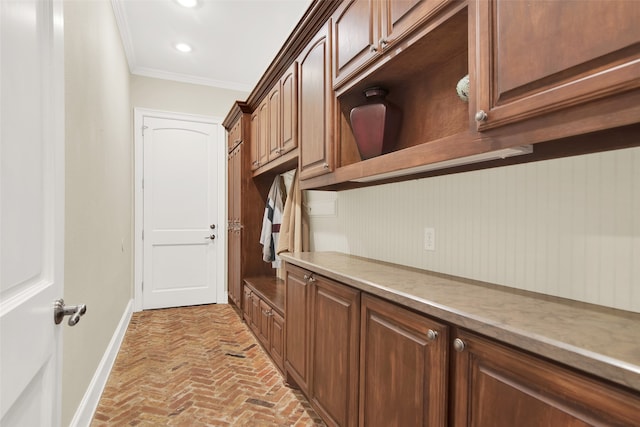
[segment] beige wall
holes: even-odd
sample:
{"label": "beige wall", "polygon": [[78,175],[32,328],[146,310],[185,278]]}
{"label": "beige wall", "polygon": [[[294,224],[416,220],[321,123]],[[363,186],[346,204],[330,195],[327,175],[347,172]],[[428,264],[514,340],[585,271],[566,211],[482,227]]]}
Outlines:
{"label": "beige wall", "polygon": [[76,411],[132,295],[132,154],[128,67],[109,0],[69,1],[64,2],[65,28],[66,167],[65,260],[65,301],[70,304],[85,303],[88,311],[77,326],[64,328],[62,425],[68,425]]}
{"label": "beige wall", "polygon": [[243,92],[185,83],[176,82],[140,76],[131,75],[131,104],[133,108],[145,108],[171,112],[207,115],[224,119],[236,100],[247,100],[248,92]]}
{"label": "beige wall", "polygon": [[[311,216],[312,250],[333,250],[494,283],[632,311],[640,311],[640,147],[622,150],[431,178],[334,193],[311,192],[307,197],[316,208],[337,203],[337,215]],[[423,231],[425,227],[435,227],[436,251],[423,250]]]}

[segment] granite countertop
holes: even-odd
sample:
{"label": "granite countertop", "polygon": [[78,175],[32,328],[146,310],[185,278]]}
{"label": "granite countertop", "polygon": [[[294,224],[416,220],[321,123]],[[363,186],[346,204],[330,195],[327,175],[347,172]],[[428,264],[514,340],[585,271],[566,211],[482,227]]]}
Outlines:
{"label": "granite countertop", "polygon": [[335,252],[281,253],[285,261],[361,290],[408,307],[458,326],[504,342],[628,387],[640,392],[640,314],[538,294],[417,269]]}

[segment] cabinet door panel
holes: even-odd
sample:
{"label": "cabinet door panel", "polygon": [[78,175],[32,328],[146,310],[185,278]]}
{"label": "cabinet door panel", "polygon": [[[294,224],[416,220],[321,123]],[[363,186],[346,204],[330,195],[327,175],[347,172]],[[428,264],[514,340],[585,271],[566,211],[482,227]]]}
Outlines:
{"label": "cabinet door panel", "polygon": [[261,300],[259,301],[260,313],[260,321],[258,327],[258,337],[262,342],[266,349],[269,349],[270,323],[271,312],[271,308],[265,301]]}
{"label": "cabinet door panel", "polygon": [[518,1],[493,0],[478,3],[478,78],[478,107],[488,113],[488,121],[477,124],[480,130],[529,118],[640,87],[640,1],[591,1],[587,3],[567,1],[522,2]]}
{"label": "cabinet door panel", "polygon": [[543,360],[464,331],[458,331],[455,336],[465,343],[464,351],[455,353],[454,363],[455,373],[454,426],[500,427],[515,426],[532,427],[555,426],[627,426],[636,425],[640,411],[640,399],[637,395],[597,381]]}
{"label": "cabinet door panel", "polygon": [[374,57],[378,48],[377,39],[379,33],[376,9],[380,4],[371,0],[351,0],[344,2],[334,15],[333,47],[334,51],[333,77],[335,86],[339,85],[347,76]]}
{"label": "cabinet door panel", "polygon": [[360,292],[356,290],[314,275],[313,299],[312,334],[313,340],[312,351],[311,398],[330,425],[345,426],[355,426],[357,422],[358,362]]}
{"label": "cabinet door panel", "polygon": [[260,308],[260,304],[261,300],[255,293],[251,293],[251,318],[252,320],[250,325],[255,335],[259,335],[260,331],[260,326],[262,318]]}
{"label": "cabinet door panel", "polygon": [[281,133],[281,149],[283,154],[292,150],[298,145],[297,138],[297,99],[298,95],[297,86],[297,69],[298,65],[295,61],[289,69],[281,79],[281,100],[282,104]]}
{"label": "cabinet door panel", "polygon": [[284,372],[284,318],[274,311],[273,314],[271,324],[270,351],[271,356],[275,364]]}
{"label": "cabinet door panel", "polygon": [[269,157],[270,120],[269,119],[269,100],[265,99],[259,106],[259,129],[260,127],[258,138],[258,154],[257,156],[258,160],[257,167],[261,167],[268,163]]}
{"label": "cabinet door panel", "polygon": [[298,78],[299,86],[299,111],[300,171],[300,178],[304,179],[330,172],[334,168],[333,153],[333,144],[331,132],[332,120],[332,107],[333,103],[331,83],[329,25],[326,25],[315,37],[300,57]]}
{"label": "cabinet door panel", "polygon": [[309,349],[310,341],[309,330],[310,302],[309,285],[304,277],[308,272],[287,264],[285,280],[286,292],[285,302],[286,324],[285,328],[286,342],[286,357],[285,366],[287,372],[304,392],[308,393],[309,365]]}
{"label": "cabinet door panel", "polygon": [[266,161],[271,161],[280,156],[280,131],[281,95],[279,83],[277,83],[268,96],[268,140],[266,143],[268,150],[268,155]]}
{"label": "cabinet door panel", "polygon": [[250,135],[251,139],[251,148],[250,152],[251,168],[253,171],[259,167],[260,155],[260,137],[261,139],[260,130],[260,121],[259,110],[251,115]]}
{"label": "cabinet door panel", "polygon": [[[362,306],[360,377],[360,426],[442,426],[446,425],[448,363],[447,356],[448,328],[444,325],[379,299],[363,295]],[[436,340],[428,341],[428,333],[430,329],[438,333]]]}
{"label": "cabinet door panel", "polygon": [[252,309],[251,290],[245,286],[243,292],[243,299],[242,308],[243,306],[244,319],[248,326],[251,326],[252,320]]}
{"label": "cabinet door panel", "polygon": [[382,36],[390,43],[396,42],[409,31],[417,27],[418,25],[431,17],[451,0],[389,0],[384,4],[382,14]]}

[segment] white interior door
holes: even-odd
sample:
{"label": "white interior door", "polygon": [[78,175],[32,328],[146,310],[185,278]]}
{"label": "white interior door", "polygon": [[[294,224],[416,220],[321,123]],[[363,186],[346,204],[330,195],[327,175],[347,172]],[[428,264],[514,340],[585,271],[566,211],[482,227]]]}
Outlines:
{"label": "white interior door", "polygon": [[224,233],[219,233],[220,224],[218,212],[225,193],[219,194],[218,152],[221,145],[219,125],[194,121],[152,117],[143,118],[143,218],[143,308],[147,309],[213,303],[218,301],[219,256],[224,257],[224,241],[220,242],[219,238],[224,238]]}
{"label": "white interior door", "polygon": [[0,2],[1,77],[0,82],[1,103],[0,200],[0,426],[58,426],[60,422],[61,325],[53,324],[53,301],[61,297],[63,289],[64,165],[64,99],[62,2],[53,0],[4,1]]}

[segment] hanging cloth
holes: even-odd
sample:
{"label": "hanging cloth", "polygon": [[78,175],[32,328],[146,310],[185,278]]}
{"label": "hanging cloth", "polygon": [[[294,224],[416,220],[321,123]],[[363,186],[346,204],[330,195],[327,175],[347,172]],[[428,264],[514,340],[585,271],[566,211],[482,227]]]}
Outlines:
{"label": "hanging cloth", "polygon": [[285,203],[280,234],[276,251],[277,255],[283,252],[303,252],[309,250],[309,225],[306,211],[304,208],[304,193],[300,190],[299,185],[298,172],[296,171]]}
{"label": "hanging cloth", "polygon": [[283,180],[281,175],[277,175],[269,191],[268,197],[263,217],[262,230],[260,238],[260,242],[263,246],[263,260],[266,262],[271,262],[273,268],[280,268],[280,258],[277,256],[276,249],[279,237],[284,207],[284,203],[286,196],[286,191]]}

